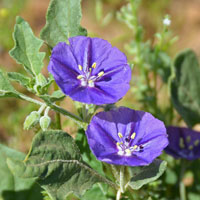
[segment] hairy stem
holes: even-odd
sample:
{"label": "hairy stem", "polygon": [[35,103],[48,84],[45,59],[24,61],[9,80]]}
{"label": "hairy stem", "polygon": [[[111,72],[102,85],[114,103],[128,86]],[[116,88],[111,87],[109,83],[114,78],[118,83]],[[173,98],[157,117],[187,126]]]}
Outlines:
{"label": "hairy stem", "polygon": [[[55,104],[51,104],[49,105],[48,105],[51,109],[56,111],[56,112],[60,113],[76,122],[80,127],[83,127],[83,123],[84,123],[82,119],[78,116],[77,116],[70,112],[62,108]],[[46,104],[42,102],[35,99],[29,97],[25,95],[20,95],[20,98],[29,102],[36,104],[40,106],[47,106]]]}
{"label": "hairy stem", "polygon": [[183,179],[186,168],[186,164],[184,160],[181,160],[181,170],[180,175],[179,186],[180,200],[187,200],[186,195],[186,191],[185,186],[183,182]]}
{"label": "hairy stem", "polygon": [[[62,129],[61,124],[61,117],[59,112],[54,113],[57,115],[55,115],[56,127],[58,129]],[[54,83],[54,91],[58,90],[59,89],[55,81]],[[60,102],[56,102],[56,105],[60,106]]]}
{"label": "hairy stem", "polygon": [[122,193],[126,192],[124,190],[124,169],[125,167],[124,166],[120,166],[120,189]]}

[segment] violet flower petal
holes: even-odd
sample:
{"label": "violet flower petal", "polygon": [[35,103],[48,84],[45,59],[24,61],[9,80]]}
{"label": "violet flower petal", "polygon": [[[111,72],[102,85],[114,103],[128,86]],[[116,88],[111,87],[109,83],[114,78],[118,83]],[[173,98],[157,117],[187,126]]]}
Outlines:
{"label": "violet flower petal", "polygon": [[131,79],[131,70],[127,62],[126,56],[116,48],[109,43],[105,40],[98,38],[93,38],[82,36],[77,36],[69,39],[70,44],[62,43],[64,42],[59,43],[54,47],[48,68],[49,72],[52,73],[56,82],[63,92],[74,100],[90,104],[94,104],[98,105],[115,103],[125,95],[129,89],[129,83]]}
{"label": "violet flower petal", "polygon": [[95,115],[92,119],[87,129],[86,133],[89,145],[91,150],[98,159],[104,162],[117,165],[137,166],[146,165],[150,164],[153,160],[161,154],[163,149],[168,145],[168,141],[165,127],[163,123],[159,120],[155,118],[149,113],[141,111],[137,111],[124,107],[120,107],[120,108],[106,112],[101,112]]}
{"label": "violet flower petal", "polygon": [[188,128],[175,127],[171,126],[169,127],[167,127],[167,131],[169,138],[169,144],[165,150],[166,152],[167,153],[178,159],[179,158],[187,159],[188,160],[192,160],[200,158],[200,132],[195,131]]}

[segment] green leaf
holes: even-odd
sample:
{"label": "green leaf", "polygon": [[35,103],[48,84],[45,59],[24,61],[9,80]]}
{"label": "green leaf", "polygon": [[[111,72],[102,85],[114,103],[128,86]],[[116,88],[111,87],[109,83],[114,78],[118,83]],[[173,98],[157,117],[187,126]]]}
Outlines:
{"label": "green leaf", "polygon": [[98,174],[98,173],[89,167],[82,160],[79,150],[72,137],[65,132],[52,130],[38,133],[33,140],[32,147],[27,158],[25,162],[19,162],[12,160],[9,161],[9,167],[17,174],[22,177],[37,177],[39,183],[48,193],[50,197],[54,200],[65,200],[68,195],[73,192],[78,196],[83,195],[86,190],[92,187],[94,183],[100,182],[104,182],[110,184],[114,187],[116,186],[107,179]]}
{"label": "green leaf", "polygon": [[34,199],[40,200],[42,199],[42,195],[40,193],[41,190],[38,185],[35,184],[35,180],[31,178],[32,179],[23,179],[13,175],[8,166],[6,162],[7,158],[12,158],[18,160],[23,160],[25,156],[24,154],[13,149],[11,149],[1,144],[0,145],[0,175],[1,179],[0,184],[0,197],[1,197],[5,200],[36,200]]}
{"label": "green leaf", "polygon": [[35,76],[39,74],[40,73],[43,66],[43,60],[45,56],[45,52],[39,52],[39,50],[43,43],[43,41],[35,37],[28,23],[21,18],[22,17],[17,17],[16,19],[16,23],[14,32],[13,37],[15,42],[15,46],[10,52],[10,56],[14,58],[17,62],[17,63],[22,64],[29,73]]}
{"label": "green leaf", "polygon": [[129,185],[132,189],[137,190],[141,188],[144,185],[154,181],[160,177],[164,172],[166,170],[167,162],[165,161],[160,160],[156,159],[154,162],[147,166],[139,167],[129,167],[129,171],[132,178],[130,180]]}
{"label": "green leaf", "polygon": [[28,86],[28,89],[31,81],[32,80],[28,77],[23,75],[23,74],[15,72],[10,72],[7,74],[10,80],[15,81],[19,83],[21,83],[19,84],[27,88]]}
{"label": "green leaf", "polygon": [[38,96],[42,99],[48,104],[54,103],[54,102],[63,100],[66,96],[65,95],[61,90],[56,90],[58,91],[54,91],[52,95],[48,95],[46,94]]}
{"label": "green leaf", "polygon": [[6,74],[2,72],[1,68],[0,71],[0,98],[3,97],[13,97],[20,98],[20,93],[16,91],[12,85],[10,83],[8,78]]}
{"label": "green leaf", "polygon": [[91,189],[92,190],[89,190],[85,193],[81,199],[82,200],[90,200],[94,199],[101,200],[108,200],[108,199],[104,193],[102,191],[99,186],[100,185],[95,184]]}
{"label": "green leaf", "polygon": [[41,33],[41,38],[45,41],[46,41],[49,46],[53,47],[59,42],[67,42],[69,37],[71,37],[81,35],[87,35],[87,31],[80,26],[80,21],[82,16],[81,11],[81,6],[80,4],[81,0],[51,0],[51,2],[48,9],[46,19],[46,24]]}
{"label": "green leaf", "polygon": [[172,101],[175,107],[179,113],[183,118],[187,124],[191,127],[196,124],[200,122],[200,77],[200,70],[198,61],[197,57],[193,51],[191,50],[186,50],[177,55],[176,59],[175,59],[173,68],[173,72],[170,83],[170,89]]}

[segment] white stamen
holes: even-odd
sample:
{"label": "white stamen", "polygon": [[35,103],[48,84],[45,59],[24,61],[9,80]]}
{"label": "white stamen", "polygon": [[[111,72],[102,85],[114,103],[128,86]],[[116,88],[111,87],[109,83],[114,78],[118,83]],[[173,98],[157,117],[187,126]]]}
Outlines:
{"label": "white stamen", "polygon": [[85,87],[86,85],[87,87],[87,82],[84,80],[81,81],[81,86]]}
{"label": "white stamen", "polygon": [[124,155],[128,156],[131,156],[132,154],[131,150],[129,149],[127,149],[125,150],[126,154]]}
{"label": "white stamen", "polygon": [[119,150],[117,154],[121,156],[124,155],[124,151],[120,150]]}
{"label": "white stamen", "polygon": [[90,87],[94,87],[94,82],[91,80],[88,81],[88,86]]}

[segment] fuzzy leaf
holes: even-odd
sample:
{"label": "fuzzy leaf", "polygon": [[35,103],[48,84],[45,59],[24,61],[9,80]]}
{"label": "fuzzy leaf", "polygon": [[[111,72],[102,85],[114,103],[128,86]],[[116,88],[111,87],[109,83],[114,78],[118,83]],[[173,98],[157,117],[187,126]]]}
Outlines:
{"label": "fuzzy leaf", "polygon": [[3,73],[1,69],[0,70],[0,98],[3,97],[13,97],[20,98],[20,93],[16,91],[12,85],[10,83],[8,78],[6,74]]}
{"label": "fuzzy leaf", "polygon": [[200,69],[197,57],[193,51],[191,50],[187,50],[182,52],[175,58],[173,69],[173,74],[171,78],[170,87],[171,96],[174,106],[185,121],[190,127],[200,122],[200,77]]}
{"label": "fuzzy leaf", "polygon": [[132,189],[137,190],[141,188],[144,185],[154,181],[160,177],[164,172],[166,170],[167,164],[165,161],[160,160],[156,159],[154,162],[147,166],[141,167],[129,167],[129,171],[131,175],[132,178],[130,180],[129,185]]}
{"label": "fuzzy leaf", "polygon": [[46,24],[41,33],[41,38],[45,41],[46,41],[49,46],[53,47],[59,42],[67,42],[68,38],[71,37],[81,35],[87,35],[87,31],[80,26],[80,22],[82,14],[81,13],[81,6],[80,4],[81,0],[51,0],[51,2],[48,9],[46,19]]}
{"label": "fuzzy leaf", "polygon": [[7,158],[12,158],[18,160],[22,160],[26,157],[25,156],[24,154],[13,149],[11,149],[1,144],[0,145],[0,175],[1,179],[0,184],[0,199],[1,197],[5,200],[33,200],[37,199],[38,200],[42,200],[42,196],[40,193],[41,190],[38,185],[35,184],[35,180],[31,178],[32,179],[23,179],[13,175],[8,166],[6,162]]}
{"label": "fuzzy leaf", "polygon": [[79,150],[72,137],[65,132],[52,130],[43,132],[37,134],[33,140],[32,147],[28,157],[24,163],[11,160],[9,161],[9,165],[12,170],[17,174],[22,177],[37,177],[39,183],[48,193],[52,200],[65,200],[68,195],[73,192],[78,196],[81,196],[88,189],[92,187],[95,183],[100,182],[105,182],[110,184],[110,182],[95,171],[86,165],[82,160]]}
{"label": "fuzzy leaf", "polygon": [[43,60],[45,56],[45,52],[39,52],[39,50],[43,43],[43,41],[35,37],[29,25],[26,21],[20,17],[16,17],[16,23],[14,32],[13,37],[15,42],[15,46],[10,52],[10,56],[14,58],[17,62],[18,63],[23,65],[28,72],[34,76],[39,74],[40,73],[43,66]]}
{"label": "fuzzy leaf", "polygon": [[42,99],[48,104],[54,103],[54,102],[63,100],[66,96],[65,95],[61,90],[56,90],[58,91],[55,91],[51,94],[53,95],[44,94],[46,95],[40,95],[41,100]]}
{"label": "fuzzy leaf", "polygon": [[31,81],[32,80],[28,77],[27,77],[20,73],[14,72],[9,72],[8,75],[9,79],[13,81],[15,81],[19,83],[21,83],[19,84],[25,87],[29,87],[29,85]]}

